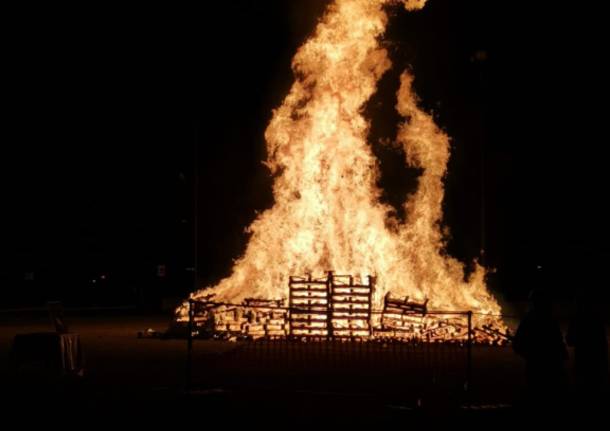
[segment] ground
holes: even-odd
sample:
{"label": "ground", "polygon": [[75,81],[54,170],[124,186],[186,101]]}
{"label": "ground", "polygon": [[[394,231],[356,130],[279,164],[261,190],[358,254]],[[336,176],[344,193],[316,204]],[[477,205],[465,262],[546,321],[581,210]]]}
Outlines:
{"label": "ground", "polygon": [[[380,360],[378,367],[369,362],[355,362],[341,373],[318,372],[312,360],[308,363],[300,351],[281,349],[276,354],[260,348],[247,354],[240,343],[197,340],[194,344],[192,388],[186,392],[186,341],[177,339],[163,340],[137,337],[137,333],[150,328],[164,332],[170,320],[166,315],[131,315],[125,312],[111,315],[68,317],[69,328],[80,335],[86,360],[85,377],[49,383],[25,381],[16,378],[9,357],[12,340],[16,334],[51,330],[48,319],[43,316],[16,317],[0,316],[0,376],[5,404],[16,411],[42,407],[54,408],[72,406],[81,412],[103,412],[105,417],[114,412],[128,413],[133,417],[151,418],[164,414],[204,415],[210,419],[235,421],[285,417],[296,418],[332,418],[343,421],[349,420],[396,421],[451,417],[477,418],[513,416],[522,402],[525,388],[524,364],[509,347],[474,347],[472,361],[472,378],[466,392],[462,373],[465,356],[454,351],[434,351],[431,357],[448,369],[458,370],[449,378],[425,380],[421,369],[405,367],[405,372],[395,374],[397,361]],[[342,351],[349,357],[354,357],[357,351]],[[393,346],[384,346],[388,353]]]}

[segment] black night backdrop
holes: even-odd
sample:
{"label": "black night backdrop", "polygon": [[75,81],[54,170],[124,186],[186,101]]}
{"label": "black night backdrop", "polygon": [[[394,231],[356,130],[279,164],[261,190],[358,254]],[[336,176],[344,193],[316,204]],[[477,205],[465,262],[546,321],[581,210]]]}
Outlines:
{"label": "black night backdrop", "polygon": [[[6,306],[43,303],[47,300],[117,304],[184,296],[193,285],[193,187],[196,168],[199,176],[199,274],[201,283],[212,283],[230,272],[232,260],[242,252],[247,238],[243,231],[259,212],[272,204],[270,175],[261,162],[265,157],[263,134],[273,108],[279,105],[292,81],[291,57],[313,28],[327,2],[315,0],[294,1],[231,1],[190,8],[141,7],[119,8],[47,8],[11,10],[11,22],[4,55],[5,132],[2,175],[3,201],[2,246],[6,253],[1,262],[2,303]],[[445,223],[451,230],[448,252],[468,262],[478,256],[482,244],[486,250],[485,264],[498,270],[489,283],[506,298],[523,298],[538,267],[566,294],[582,288],[598,296],[606,284],[604,276],[585,286],[584,277],[603,268],[608,254],[604,117],[605,89],[602,85],[603,29],[593,10],[572,10],[551,2],[527,6],[518,2],[434,1],[416,14],[396,13],[386,35],[395,68],[381,81],[380,90],[366,108],[371,120],[371,143],[381,161],[381,186],[387,201],[397,206],[417,176],[402,166],[402,156],[376,144],[394,133],[393,95],[399,70],[410,66],[416,75],[415,86],[424,106],[453,139],[447,186]],[[158,277],[159,265],[165,265],[166,277]]]}

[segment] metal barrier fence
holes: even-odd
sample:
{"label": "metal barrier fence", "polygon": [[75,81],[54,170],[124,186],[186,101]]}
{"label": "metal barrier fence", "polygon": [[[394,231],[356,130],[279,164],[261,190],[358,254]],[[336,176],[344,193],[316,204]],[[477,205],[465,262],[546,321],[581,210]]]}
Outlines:
{"label": "metal barrier fence", "polygon": [[[215,377],[228,376],[266,375],[263,380],[272,375],[294,378],[298,376],[316,375],[331,379],[338,379],[357,376],[369,376],[371,382],[386,378],[396,383],[424,385],[428,382],[448,381],[468,387],[472,377],[472,351],[474,330],[472,324],[473,311],[425,311],[428,316],[443,316],[462,320],[466,330],[463,339],[431,342],[417,338],[394,338],[377,332],[375,337],[309,336],[274,335],[265,335],[255,338],[246,337],[233,341],[232,347],[222,354],[209,356],[202,361],[201,365],[213,370]],[[194,367],[193,344],[197,337],[196,332],[200,323],[195,320],[196,303],[210,305],[209,301],[198,301],[191,299],[188,303],[186,385],[187,389],[193,388],[193,371]],[[244,304],[214,303],[215,306],[244,307]],[[290,312],[290,307],[275,305],[275,309]],[[256,308],[256,304],[249,303],[248,308]],[[265,303],[266,310],[271,307]]]}

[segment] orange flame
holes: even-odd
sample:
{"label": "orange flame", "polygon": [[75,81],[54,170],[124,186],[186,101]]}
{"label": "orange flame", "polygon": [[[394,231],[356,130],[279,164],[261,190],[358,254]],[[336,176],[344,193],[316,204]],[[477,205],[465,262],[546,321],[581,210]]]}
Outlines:
{"label": "orange flame", "polygon": [[[399,2],[395,0],[336,0],[329,7],[312,36],[297,52],[292,64],[296,80],[281,106],[277,109],[266,131],[268,158],[266,164],[275,176],[273,191],[275,202],[272,208],[262,213],[248,229],[251,236],[244,255],[235,262],[232,274],[212,288],[195,292],[191,297],[198,298],[213,292],[220,301],[237,302],[249,297],[262,298],[286,298],[289,275],[322,274],[329,270],[364,277],[371,275],[377,276],[374,304],[379,307],[386,293],[422,300],[429,298],[430,308],[450,310],[472,310],[484,313],[500,313],[500,307],[487,290],[484,279],[486,270],[477,264],[474,272],[465,281],[463,264],[445,254],[443,236],[439,226],[442,221],[443,182],[450,153],[449,138],[435,125],[431,116],[418,108],[417,99],[411,88],[413,77],[408,71],[402,74],[396,109],[406,119],[397,132],[397,142],[404,146],[407,165],[423,169],[417,191],[408,197],[405,206],[407,217],[405,222],[394,219],[388,206],[380,203],[380,191],[377,186],[378,164],[366,139],[369,123],[363,116],[363,107],[376,90],[377,82],[391,66],[387,51],[379,45],[388,19],[383,7]],[[426,0],[403,0],[404,8],[411,10],[422,8]],[[186,314],[186,304],[177,311],[183,318]]]}

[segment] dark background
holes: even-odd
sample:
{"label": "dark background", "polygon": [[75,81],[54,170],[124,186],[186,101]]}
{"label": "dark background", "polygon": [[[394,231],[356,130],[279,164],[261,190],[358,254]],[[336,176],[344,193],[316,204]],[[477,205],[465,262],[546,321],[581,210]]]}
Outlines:
{"label": "dark background", "polygon": [[[242,251],[247,238],[243,231],[258,212],[272,205],[270,173],[260,163],[265,157],[263,134],[273,108],[279,105],[293,80],[289,62],[298,47],[312,31],[327,2],[320,0],[239,0],[191,7],[31,6],[6,10],[3,50],[3,130],[1,179],[2,205],[0,279],[0,307],[39,305],[52,298],[76,305],[136,304],[158,308],[161,297],[182,297],[193,288],[193,214],[195,165],[199,175],[199,282],[212,283],[229,274],[232,262]],[[526,7],[519,2],[430,0],[425,10],[411,15],[395,8],[386,39],[395,67],[383,79],[378,93],[365,108],[372,121],[370,141],[381,162],[384,199],[398,208],[415,183],[417,174],[402,166],[402,155],[378,143],[395,135],[394,95],[400,70],[411,66],[422,104],[452,138],[453,148],[447,180],[445,223],[451,230],[447,251],[466,262],[480,256],[481,243],[486,247],[485,264],[496,269],[489,285],[508,300],[523,299],[533,283],[547,282],[562,299],[581,291],[595,298],[607,298],[606,261],[609,256],[606,200],[607,166],[605,55],[605,15],[590,4],[580,9],[543,1]]]}

